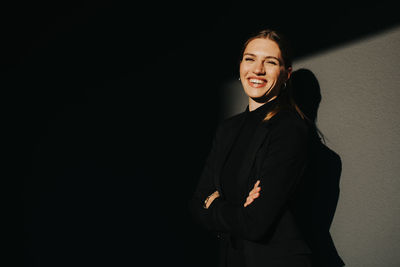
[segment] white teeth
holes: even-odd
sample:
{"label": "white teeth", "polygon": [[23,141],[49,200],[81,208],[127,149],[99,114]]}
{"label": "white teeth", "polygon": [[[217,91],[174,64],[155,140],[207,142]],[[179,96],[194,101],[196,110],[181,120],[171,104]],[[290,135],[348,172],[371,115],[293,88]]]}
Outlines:
{"label": "white teeth", "polygon": [[254,83],[261,84],[265,82],[264,80],[254,79],[250,79],[250,82]]}

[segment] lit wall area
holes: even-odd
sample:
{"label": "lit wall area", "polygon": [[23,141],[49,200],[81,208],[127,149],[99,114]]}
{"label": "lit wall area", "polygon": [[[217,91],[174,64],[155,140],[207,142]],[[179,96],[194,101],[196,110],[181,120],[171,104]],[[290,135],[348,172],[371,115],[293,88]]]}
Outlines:
{"label": "lit wall area", "polygon": [[[400,27],[395,27],[388,30],[294,61],[294,70],[305,69],[310,70],[318,80],[322,98],[318,111],[317,125],[326,138],[326,146],[339,155],[342,165],[339,188],[340,192],[336,211],[330,232],[338,253],[348,267],[391,267],[400,266],[400,91]],[[243,111],[248,103],[239,81],[228,82],[222,90],[224,102],[224,118]]]}

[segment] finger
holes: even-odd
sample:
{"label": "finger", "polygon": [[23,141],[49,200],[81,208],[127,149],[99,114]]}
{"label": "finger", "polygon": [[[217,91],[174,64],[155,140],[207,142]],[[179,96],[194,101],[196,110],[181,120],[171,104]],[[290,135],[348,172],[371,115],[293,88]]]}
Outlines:
{"label": "finger", "polygon": [[245,207],[251,204],[253,201],[251,198],[248,198],[245,203],[244,205]]}
{"label": "finger", "polygon": [[254,200],[254,198],[250,197],[249,196],[246,200],[245,205],[244,203],[244,207],[246,207],[251,204]]}
{"label": "finger", "polygon": [[253,190],[249,192],[249,197],[251,195],[258,194],[259,193],[261,189],[260,188],[257,188],[253,189]]}
{"label": "finger", "polygon": [[259,187],[255,187],[257,188],[253,188],[249,193],[249,195],[252,194],[259,192],[260,192],[261,188]]}
{"label": "finger", "polygon": [[257,193],[255,194],[254,194],[248,197],[251,203],[252,202],[255,201],[253,200],[259,197],[259,194]]}
{"label": "finger", "polygon": [[253,188],[249,193],[249,195],[255,192],[261,191],[259,190],[262,188],[259,187],[260,181],[259,179],[255,184]]}
{"label": "finger", "polygon": [[259,186],[256,187],[256,185],[252,190],[258,191],[257,190],[261,189],[261,187]]}
{"label": "finger", "polygon": [[253,195],[248,197],[248,201],[247,199],[246,202],[250,202],[251,203],[252,202],[259,197],[259,194],[255,195]]}

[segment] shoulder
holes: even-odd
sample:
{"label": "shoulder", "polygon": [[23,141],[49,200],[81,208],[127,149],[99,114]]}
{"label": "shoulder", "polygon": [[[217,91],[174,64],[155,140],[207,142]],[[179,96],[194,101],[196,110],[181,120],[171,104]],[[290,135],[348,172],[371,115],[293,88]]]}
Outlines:
{"label": "shoulder", "polygon": [[299,114],[294,110],[284,110],[280,111],[266,123],[266,125],[277,131],[284,131],[289,134],[300,134],[298,133],[306,134],[309,132],[309,128],[305,120],[301,118]]}

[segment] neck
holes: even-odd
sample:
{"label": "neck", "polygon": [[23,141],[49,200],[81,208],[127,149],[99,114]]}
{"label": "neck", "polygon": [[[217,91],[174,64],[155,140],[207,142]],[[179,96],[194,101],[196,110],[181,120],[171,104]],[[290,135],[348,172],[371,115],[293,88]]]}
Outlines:
{"label": "neck", "polygon": [[278,96],[275,96],[271,97],[268,101],[264,102],[258,102],[253,99],[250,96],[249,99],[249,111],[252,111],[269,102],[275,99]]}

